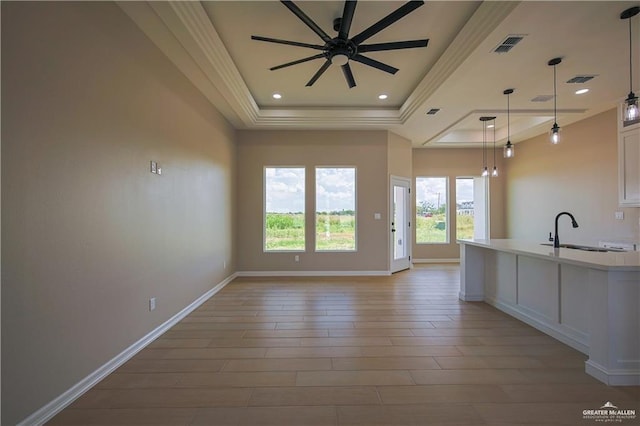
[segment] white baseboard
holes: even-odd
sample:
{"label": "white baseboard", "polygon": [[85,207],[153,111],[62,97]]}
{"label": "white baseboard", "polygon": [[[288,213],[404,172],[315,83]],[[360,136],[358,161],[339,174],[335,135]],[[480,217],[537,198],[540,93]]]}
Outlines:
{"label": "white baseboard", "polygon": [[238,277],[318,277],[341,276],[386,276],[391,275],[391,271],[293,271],[290,270],[286,271],[239,271],[236,273]]}
{"label": "white baseboard", "polygon": [[223,288],[238,275],[234,273],[201,296],[168,320],[136,342],[112,359],[76,384],[59,396],[19,423],[17,426],[32,426],[41,425],[49,420],[107,376],[118,368],[161,335],[181,320]]}
{"label": "white baseboard", "polygon": [[460,263],[460,259],[458,258],[445,258],[441,259],[412,259],[412,263],[416,264],[423,263]]}
{"label": "white baseboard", "polygon": [[610,386],[640,386],[640,370],[609,370],[591,360],[585,361],[585,371],[592,376]]}
{"label": "white baseboard", "polygon": [[484,301],[484,296],[483,294],[477,295],[468,294],[461,291],[459,291],[458,295],[459,299],[464,301],[471,302],[480,302]]}
{"label": "white baseboard", "polygon": [[568,335],[562,331],[555,328],[549,324],[546,324],[533,316],[522,310],[492,298],[485,298],[485,302],[510,315],[518,319],[552,337],[580,352],[586,355],[589,355],[589,349],[587,343],[580,341],[573,337]]}

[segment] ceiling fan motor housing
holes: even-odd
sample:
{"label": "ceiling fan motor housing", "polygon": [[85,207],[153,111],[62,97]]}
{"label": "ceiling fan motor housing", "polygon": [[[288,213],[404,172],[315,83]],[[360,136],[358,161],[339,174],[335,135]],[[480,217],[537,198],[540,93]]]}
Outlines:
{"label": "ceiling fan motor housing", "polygon": [[343,65],[347,63],[348,59],[350,59],[357,54],[357,47],[354,43],[349,40],[345,40],[338,38],[334,38],[325,44],[325,51],[329,60],[333,63],[339,65]]}

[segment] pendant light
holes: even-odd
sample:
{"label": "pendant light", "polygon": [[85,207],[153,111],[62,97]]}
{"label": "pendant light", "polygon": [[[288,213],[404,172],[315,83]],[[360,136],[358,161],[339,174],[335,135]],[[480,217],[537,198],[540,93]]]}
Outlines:
{"label": "pendant light", "polygon": [[504,158],[511,158],[515,156],[514,146],[512,144],[510,140],[510,110],[509,95],[513,93],[515,89],[505,89],[503,94],[507,95],[507,125],[508,129],[507,142],[503,149],[503,154]]}
{"label": "pendant light", "polygon": [[499,173],[498,172],[496,161],[496,138],[495,131],[496,133],[495,124],[495,118],[494,116],[493,127],[493,169],[491,175],[493,177],[498,177]]}
{"label": "pendant light", "polygon": [[483,123],[483,144],[482,148],[483,156],[483,166],[481,174],[482,177],[486,177],[490,175],[489,174],[487,163],[486,139],[487,122],[494,119],[496,117],[488,117],[484,116],[479,118]]}
{"label": "pendant light", "polygon": [[556,66],[561,63],[561,58],[553,58],[548,63],[549,66],[553,66],[554,74],[554,123],[549,133],[550,141],[553,144],[558,144],[560,141],[560,133],[561,129],[557,123],[557,101],[556,78]]}
{"label": "pendant light", "polygon": [[620,16],[620,19],[627,19],[629,22],[629,73],[630,91],[625,102],[623,119],[623,123],[638,120],[640,117],[638,107],[638,97],[633,93],[632,74],[632,39],[631,18],[640,12],[640,6],[636,6],[623,11]]}

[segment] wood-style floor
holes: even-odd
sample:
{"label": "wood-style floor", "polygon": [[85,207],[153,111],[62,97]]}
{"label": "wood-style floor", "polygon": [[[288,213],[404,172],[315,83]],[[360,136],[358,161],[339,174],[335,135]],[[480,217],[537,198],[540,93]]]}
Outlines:
{"label": "wood-style floor", "polygon": [[51,420],[50,424],[83,425],[301,425],[587,425],[595,422],[583,419],[583,410],[599,408],[609,401],[621,409],[635,409],[639,417],[622,425],[640,424],[640,387],[608,387],[584,373],[584,355],[485,304],[458,301],[459,269],[457,265],[422,266],[387,277],[321,278],[238,278],[173,328]]}

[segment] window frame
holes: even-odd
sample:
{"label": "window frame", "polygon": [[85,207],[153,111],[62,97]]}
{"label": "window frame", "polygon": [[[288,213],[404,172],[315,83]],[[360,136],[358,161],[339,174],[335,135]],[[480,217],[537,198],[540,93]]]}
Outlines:
{"label": "window frame", "polygon": [[[314,190],[313,209],[313,235],[314,253],[354,253],[358,251],[358,170],[356,165],[316,165],[314,168],[314,179],[313,186]],[[353,169],[354,173],[353,187],[354,205],[354,249],[319,249],[318,246],[317,222],[318,214],[318,194],[317,187],[318,183],[317,174],[318,169]]]}
{"label": "window frame", "polygon": [[[415,213],[414,217],[415,221],[414,232],[414,240],[416,245],[446,245],[451,244],[451,223],[450,192],[450,176],[444,176],[423,175],[414,177],[415,199],[414,205],[415,209]],[[418,187],[418,179],[445,179],[445,200],[446,198],[445,207],[445,241],[440,241],[432,242],[428,241],[422,242],[418,240],[418,198],[419,194]]]}
{"label": "window frame", "polygon": [[[455,205],[456,209],[455,216],[456,220],[455,235],[455,240],[462,239],[458,234],[458,216],[457,212],[458,196],[458,187],[457,185],[458,179],[467,179],[471,180],[472,184],[472,196],[473,198],[474,184],[474,179],[479,177],[480,176],[465,175],[463,176],[456,176],[455,178],[456,182],[455,191],[456,196]],[[475,205],[475,199],[471,200],[474,201],[474,207]],[[471,237],[472,239],[473,237],[473,233]]]}
{"label": "window frame", "polygon": [[[306,252],[307,244],[308,242],[306,237],[307,219],[307,167],[302,165],[265,165],[263,168],[263,186],[262,221],[262,229],[263,233],[262,242],[262,247],[263,253],[302,253]],[[303,249],[268,249],[267,246],[267,169],[302,169],[303,185],[304,190],[303,197],[303,240]]]}

